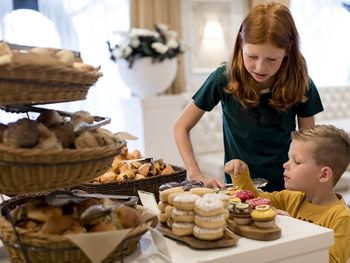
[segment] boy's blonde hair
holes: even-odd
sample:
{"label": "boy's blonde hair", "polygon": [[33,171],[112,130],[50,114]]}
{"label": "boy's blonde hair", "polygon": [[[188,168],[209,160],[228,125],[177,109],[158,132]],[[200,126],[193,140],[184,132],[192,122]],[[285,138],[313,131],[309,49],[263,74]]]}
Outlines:
{"label": "boy's blonde hair", "polygon": [[350,159],[350,139],[349,135],[343,130],[336,127],[332,125],[318,125],[302,129],[297,131],[293,131],[291,136],[292,140],[302,141],[311,144],[313,149],[313,157],[317,164],[323,166],[327,166],[331,168],[333,172],[334,176],[333,184],[336,185],[341,176],[349,165]]}
{"label": "boy's blonde hair", "polygon": [[252,76],[248,73],[244,66],[242,50],[243,45],[247,43],[252,44],[261,44],[270,43],[278,48],[285,49],[286,53],[276,77],[276,81],[273,87],[271,87],[272,96],[269,102],[271,106],[280,111],[285,111],[297,103],[306,101],[305,94],[308,88],[308,75],[306,63],[299,49],[299,35],[292,16],[288,8],[284,5],[274,2],[267,2],[254,7],[245,18],[237,35],[231,62],[227,64],[226,73],[228,80],[228,85],[225,91],[232,94],[239,100],[241,104],[250,107],[258,106],[260,95],[260,90]]}

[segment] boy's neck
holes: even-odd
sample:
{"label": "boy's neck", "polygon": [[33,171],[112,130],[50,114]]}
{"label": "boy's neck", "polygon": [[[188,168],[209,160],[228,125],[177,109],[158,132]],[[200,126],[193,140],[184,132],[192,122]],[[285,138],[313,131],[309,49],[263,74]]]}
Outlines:
{"label": "boy's neck", "polygon": [[[326,205],[337,202],[339,200],[337,196],[333,190],[331,191],[317,192],[321,194],[319,194],[315,193],[314,195],[310,195],[306,194],[306,200],[311,203],[313,204],[320,205]],[[325,194],[326,193],[328,194]]]}

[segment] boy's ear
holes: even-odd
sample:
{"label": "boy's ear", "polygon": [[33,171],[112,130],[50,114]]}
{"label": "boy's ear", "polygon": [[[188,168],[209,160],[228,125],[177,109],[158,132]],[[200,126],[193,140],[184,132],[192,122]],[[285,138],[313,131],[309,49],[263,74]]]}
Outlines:
{"label": "boy's ear", "polygon": [[321,172],[319,180],[322,183],[329,182],[327,181],[333,180],[333,172],[331,168],[327,166],[326,166],[321,169]]}

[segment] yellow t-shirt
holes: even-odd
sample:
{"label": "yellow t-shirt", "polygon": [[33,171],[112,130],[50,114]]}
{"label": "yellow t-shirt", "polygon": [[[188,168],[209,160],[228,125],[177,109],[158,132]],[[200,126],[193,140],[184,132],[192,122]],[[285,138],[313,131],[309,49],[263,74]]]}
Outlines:
{"label": "yellow t-shirt", "polygon": [[317,205],[306,201],[306,197],[303,192],[286,190],[269,193],[270,192],[258,192],[252,182],[248,173],[245,173],[234,179],[234,185],[238,186],[241,189],[251,190],[256,196],[263,197],[270,199],[273,206],[277,208],[288,212],[292,217],[328,228],[333,229],[334,233],[334,243],[329,252],[329,258],[332,263],[338,262],[341,263],[345,263],[350,256],[350,211],[341,195],[337,194],[338,198],[337,202],[327,205]]}

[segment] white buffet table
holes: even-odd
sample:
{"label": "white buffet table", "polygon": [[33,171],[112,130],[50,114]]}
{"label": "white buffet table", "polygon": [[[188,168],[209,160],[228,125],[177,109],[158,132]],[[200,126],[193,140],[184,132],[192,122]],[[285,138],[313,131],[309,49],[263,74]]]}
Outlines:
{"label": "white buffet table", "polygon": [[[181,243],[165,238],[165,242],[170,252],[171,258],[173,263],[216,262],[224,263],[241,262],[239,263],[252,262],[257,263],[268,262],[291,263],[328,262],[328,248],[333,244],[333,231],[329,229],[295,219],[290,217],[282,216],[277,216],[276,223],[282,230],[282,237],[273,241],[258,241],[246,238],[240,237],[237,245],[233,247],[207,250],[194,250]],[[161,261],[151,261],[152,254],[156,253],[156,249],[148,231],[141,239],[139,249],[129,256],[125,258],[125,263],[138,263],[165,262]],[[0,263],[8,263],[9,261],[1,250],[0,253]]]}
{"label": "white buffet table", "polygon": [[[192,263],[193,262],[218,262],[223,263],[242,262],[252,262],[256,263],[268,262],[291,263],[328,262],[328,248],[333,244],[333,231],[329,229],[295,219],[290,217],[282,216],[277,216],[276,223],[282,228],[282,238],[272,241],[258,241],[246,238],[240,237],[237,246],[227,248],[204,250],[194,250],[183,244],[172,240],[168,238],[164,238],[171,254],[172,262]],[[149,232],[141,240],[141,248],[126,258],[125,263],[138,262],[153,262],[151,261],[144,261],[145,257],[149,257],[155,250]]]}

